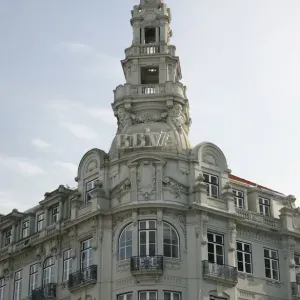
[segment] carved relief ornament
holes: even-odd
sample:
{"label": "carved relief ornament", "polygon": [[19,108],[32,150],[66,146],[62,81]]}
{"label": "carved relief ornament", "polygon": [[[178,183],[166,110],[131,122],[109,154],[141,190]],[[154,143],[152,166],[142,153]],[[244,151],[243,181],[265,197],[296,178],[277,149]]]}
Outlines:
{"label": "carved relief ornament", "polygon": [[230,219],[228,224],[229,232],[229,249],[230,251],[234,251],[236,248],[236,238],[237,234],[236,225],[235,221],[231,220]]}
{"label": "carved relief ornament", "polygon": [[201,216],[202,228],[202,244],[205,245],[206,245],[208,241],[207,238],[207,229],[208,225],[209,217],[207,213],[208,212],[202,212]]}
{"label": "carved relief ornament", "polygon": [[182,194],[187,195],[189,194],[189,188],[178,182],[170,177],[165,177],[163,180],[163,185],[165,188],[169,188],[171,192],[175,197],[176,198],[180,198]]}

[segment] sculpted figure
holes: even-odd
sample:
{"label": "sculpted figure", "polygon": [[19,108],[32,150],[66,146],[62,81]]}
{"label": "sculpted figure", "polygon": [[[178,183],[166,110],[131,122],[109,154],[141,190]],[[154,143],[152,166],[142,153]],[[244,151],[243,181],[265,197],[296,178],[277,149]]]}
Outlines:
{"label": "sculpted figure", "polygon": [[171,120],[177,129],[180,134],[182,131],[182,125],[183,125],[185,120],[184,115],[182,112],[182,106],[179,104],[175,104],[172,108],[169,114]]}
{"label": "sculpted figure", "polygon": [[117,115],[118,119],[118,133],[121,133],[125,127],[125,126],[130,124],[131,122],[131,117],[129,112],[124,109],[126,108],[121,107],[119,108],[118,109]]}

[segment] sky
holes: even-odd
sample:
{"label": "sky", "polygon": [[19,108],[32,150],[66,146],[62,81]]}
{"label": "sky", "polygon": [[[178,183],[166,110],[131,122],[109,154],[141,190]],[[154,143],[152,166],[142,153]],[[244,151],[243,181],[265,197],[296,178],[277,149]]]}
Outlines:
{"label": "sky", "polygon": [[[120,60],[124,58],[124,49],[130,46],[132,41],[132,30],[129,22],[131,9],[140,0],[83,1],[79,0],[23,1],[1,0],[0,5],[0,171],[0,213],[8,213],[14,208],[23,211],[38,204],[43,198],[45,192],[54,191],[60,184],[76,187],[75,177],[80,159],[90,148],[99,148],[108,152],[112,139],[116,132],[116,121],[111,108],[114,87],[124,83]],[[299,133],[300,93],[300,0],[168,0],[172,13],[172,44],[176,45],[191,107],[192,126],[190,136],[193,145],[209,140],[219,146],[226,156],[229,167],[234,174],[289,195],[296,195],[300,206],[300,137]]]}

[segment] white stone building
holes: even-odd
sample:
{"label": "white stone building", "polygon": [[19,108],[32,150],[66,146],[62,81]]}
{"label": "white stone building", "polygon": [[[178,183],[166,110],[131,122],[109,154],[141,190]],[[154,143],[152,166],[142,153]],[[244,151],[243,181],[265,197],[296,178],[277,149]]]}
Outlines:
{"label": "white stone building", "polygon": [[158,0],[141,0],[140,5],[133,7],[131,22],[133,30],[133,40],[131,46],[125,50],[126,57],[122,62],[126,84],[118,86],[114,92],[113,110],[118,121],[118,131],[109,152],[98,149],[89,150],[79,162],[76,191],[60,186],[57,190],[45,194],[44,199],[35,207],[23,213],[13,210],[10,214],[0,216],[0,300],[42,299],[77,300],[211,300],[221,299],[266,300],[300,299],[300,279],[297,274],[300,263],[300,220],[294,197],[285,195],[233,175],[228,168],[226,157],[216,145],[204,141],[193,148],[189,141],[190,118],[185,86],[180,83],[181,75],[180,61],[174,46],[170,44],[172,33],[170,27],[171,13],[165,4]]}

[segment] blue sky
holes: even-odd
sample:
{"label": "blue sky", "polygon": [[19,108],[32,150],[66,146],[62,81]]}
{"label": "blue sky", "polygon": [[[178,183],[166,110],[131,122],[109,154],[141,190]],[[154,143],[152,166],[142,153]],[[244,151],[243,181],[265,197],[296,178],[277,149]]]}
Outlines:
{"label": "blue sky", "polygon": [[[97,147],[107,151],[117,128],[110,104],[113,100],[113,89],[124,82],[120,61],[124,56],[124,49],[131,45],[130,10],[139,0],[114,1],[82,0],[20,1],[2,0],[0,4],[0,118],[0,207],[1,213],[8,213],[15,207],[21,211],[37,204],[46,192],[57,188],[60,183],[75,186],[76,167],[86,150]],[[299,133],[300,93],[299,81],[300,75],[300,0],[294,0],[195,0],[173,1],[168,2],[172,10],[173,42],[181,59],[184,82],[187,86],[193,122],[190,136],[194,145],[205,140],[214,142],[224,151],[233,174],[243,177],[287,194],[293,194],[300,199],[300,158],[300,137]]]}

